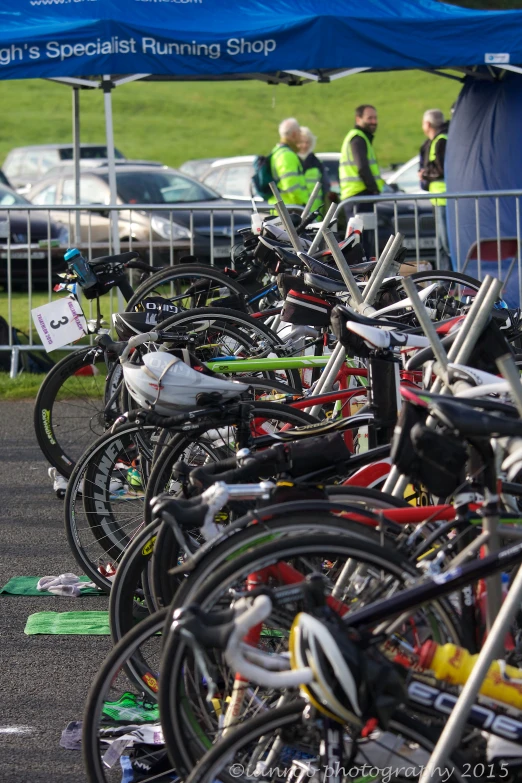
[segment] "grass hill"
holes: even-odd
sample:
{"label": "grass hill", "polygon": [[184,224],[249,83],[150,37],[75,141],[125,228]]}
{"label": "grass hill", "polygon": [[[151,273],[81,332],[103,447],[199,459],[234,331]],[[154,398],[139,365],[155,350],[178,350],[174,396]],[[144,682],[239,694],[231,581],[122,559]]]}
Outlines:
{"label": "grass hill", "polygon": [[[357,74],[329,84],[310,84],[299,87],[270,86],[260,82],[198,83],[131,83],[117,88],[113,93],[115,143],[128,157],[154,159],[175,166],[190,158],[225,156],[267,152],[275,143],[278,123],[285,117],[294,116],[304,125],[308,125],[318,137],[318,150],[339,151],[344,136],[353,123],[354,107],[363,102],[373,103],[378,107],[380,124],[376,145],[381,165],[408,160],[422,143],[421,118],[427,108],[440,108],[447,113],[461,88],[458,82],[420,72]],[[12,147],[38,143],[71,142],[71,88],[42,80],[0,81],[0,104],[2,108],[2,122],[0,126],[0,163]],[[103,94],[98,90],[81,92],[81,141],[101,142],[104,138]]]}

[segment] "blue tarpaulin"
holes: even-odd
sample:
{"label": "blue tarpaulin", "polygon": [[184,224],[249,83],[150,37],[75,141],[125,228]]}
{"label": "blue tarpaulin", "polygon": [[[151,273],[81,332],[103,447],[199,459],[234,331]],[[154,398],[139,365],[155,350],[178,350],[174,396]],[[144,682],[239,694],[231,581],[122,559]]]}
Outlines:
{"label": "blue tarpaulin", "polygon": [[204,78],[272,73],[291,69],[309,71],[357,68],[388,69],[434,68],[492,63],[522,63],[522,11],[475,11],[429,0],[275,0],[0,0],[0,79],[147,73],[155,75]]}
{"label": "blue tarpaulin", "polygon": [[[448,192],[455,192],[516,190],[522,188],[522,156],[520,152],[520,129],[522,125],[522,80],[520,74],[505,72],[502,79],[491,82],[468,78],[459,97],[450,127],[445,163],[445,172]],[[513,267],[510,283],[510,304],[518,304],[519,293],[518,270],[512,259],[517,250],[517,200],[513,197],[486,198],[478,199],[459,199],[457,215],[454,202],[448,201],[448,223],[452,258],[455,263],[460,256],[461,268],[468,259],[466,272],[474,276],[490,273],[505,280],[509,270]],[[481,236],[480,254],[476,251],[477,235]]]}

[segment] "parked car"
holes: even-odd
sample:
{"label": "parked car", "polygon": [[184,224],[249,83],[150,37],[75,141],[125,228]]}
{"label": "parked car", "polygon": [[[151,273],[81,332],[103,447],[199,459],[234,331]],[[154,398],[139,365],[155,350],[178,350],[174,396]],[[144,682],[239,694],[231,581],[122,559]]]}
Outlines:
{"label": "parked car", "polygon": [[[68,244],[69,236],[67,229],[63,224],[53,221],[48,225],[47,215],[34,211],[28,216],[27,209],[32,206],[31,202],[7,186],[0,184],[0,284],[6,288],[8,283],[8,243],[11,257],[11,277],[13,289],[27,288],[29,249],[31,260],[31,288],[48,287],[48,267],[49,245],[51,245],[51,272],[58,272],[65,268],[63,257],[64,251]],[[8,211],[4,208],[19,205],[21,210]]]}
{"label": "parked car", "polygon": [[[74,149],[73,144],[46,144],[14,148],[8,154],[2,167],[6,175],[15,189],[28,188],[41,178],[53,167],[64,161],[73,159]],[[93,161],[107,158],[107,146],[83,143],[80,146],[80,160],[85,161]],[[123,161],[125,157],[119,150],[115,149],[115,157]]]}
{"label": "parked car", "polygon": [[[250,201],[253,193],[251,180],[253,173],[254,155],[218,159],[213,162],[202,179],[204,183],[220,193],[223,197]],[[419,232],[419,248],[422,258],[432,260],[435,256],[436,241],[435,236],[435,222],[430,203],[419,203],[418,210]],[[398,229],[404,236],[404,245],[408,250],[408,257],[416,257],[415,209],[413,202],[402,202],[397,207]],[[390,235],[395,232],[394,206],[391,202],[378,205],[377,224],[380,250],[384,247]],[[331,182],[332,191],[340,194],[339,177],[339,167],[340,153],[317,153],[317,157],[324,163]],[[340,231],[344,232],[344,215],[341,213],[338,226]],[[258,195],[253,197],[258,201],[262,201]],[[401,170],[393,173],[399,176]],[[389,192],[398,189],[390,187]]]}
{"label": "parked car", "polygon": [[386,183],[394,189],[403,192],[412,194],[422,192],[419,182],[418,173],[420,166],[420,160],[418,154],[408,161],[395,169],[384,176]]}
{"label": "parked car", "polygon": [[[181,211],[168,212],[151,209],[123,210],[119,217],[119,234],[124,250],[131,237],[134,246],[147,258],[151,240],[156,244],[153,254],[154,264],[169,263],[171,241],[173,248],[175,261],[190,252],[191,208],[237,207],[242,203],[223,199],[217,193],[198,181],[169,168],[143,165],[124,164],[116,166],[118,204],[159,205],[184,206]],[[80,185],[80,203],[86,207],[79,213],[82,244],[91,243],[94,257],[106,254],[110,233],[109,210],[96,210],[88,207],[110,204],[110,196],[107,166],[102,166],[88,170],[81,170]],[[229,259],[231,243],[231,211],[214,211],[212,225],[209,211],[192,211],[194,233],[194,253],[200,260],[208,262],[211,256],[211,238],[213,233],[214,259]],[[72,237],[75,220],[73,211],[66,212],[67,205],[74,204],[74,181],[72,172],[44,178],[28,193],[33,204],[43,204],[53,207],[51,215],[68,226]],[[246,212],[234,212],[234,231],[250,226],[250,214]]]}
{"label": "parked car", "polygon": [[212,162],[216,160],[216,158],[203,158],[201,159],[194,159],[185,162],[179,166],[179,171],[187,175],[197,179],[202,179],[203,175],[206,173]]}

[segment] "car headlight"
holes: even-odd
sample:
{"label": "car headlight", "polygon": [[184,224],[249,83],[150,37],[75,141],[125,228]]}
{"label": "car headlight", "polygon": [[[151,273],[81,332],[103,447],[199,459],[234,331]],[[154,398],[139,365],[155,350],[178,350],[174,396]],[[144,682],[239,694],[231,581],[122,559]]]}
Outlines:
{"label": "car headlight", "polygon": [[58,232],[58,238],[60,245],[65,246],[69,246],[70,235],[68,227],[64,225],[61,225]]}
{"label": "car headlight", "polygon": [[164,239],[180,240],[183,239],[190,239],[191,233],[187,228],[177,223],[164,218],[163,217],[153,216],[151,219],[151,228]]}

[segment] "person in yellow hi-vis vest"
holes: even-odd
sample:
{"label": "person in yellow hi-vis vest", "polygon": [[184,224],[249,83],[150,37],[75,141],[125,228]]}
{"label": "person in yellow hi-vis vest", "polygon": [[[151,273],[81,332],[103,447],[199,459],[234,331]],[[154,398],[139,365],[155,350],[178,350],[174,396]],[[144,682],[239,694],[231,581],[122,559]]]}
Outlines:
{"label": "person in yellow hi-vis vest", "polygon": [[[346,136],[342,145],[339,169],[341,201],[359,196],[379,195],[383,189],[384,184],[373,146],[373,140],[378,124],[377,112],[374,106],[366,103],[357,107],[355,111],[355,127],[350,130]],[[353,200],[344,205],[347,221],[357,212],[373,212],[373,203],[356,204]],[[365,231],[363,237],[365,248],[367,255],[373,255],[374,245],[374,236],[372,231]]]}
{"label": "person in yellow hi-vis vest", "polygon": [[[270,161],[272,176],[279,190],[282,199],[285,204],[306,205],[308,194],[304,172],[301,161],[297,153],[300,140],[300,126],[295,118],[287,118],[280,123],[279,128],[280,142],[272,149]],[[276,203],[273,196],[268,199],[268,203]]]}
{"label": "person in yellow hi-vis vest", "polygon": [[330,183],[329,178],[323,163],[314,153],[315,146],[317,141],[316,137],[308,127],[301,126],[300,132],[299,155],[303,166],[308,193],[309,197],[318,181],[322,186],[312,205],[311,211],[315,211],[324,206],[324,214],[327,210],[331,201],[336,198],[336,194],[330,193]]}
{"label": "person in yellow hi-vis vest", "polygon": [[444,196],[446,189],[444,166],[449,123],[445,121],[443,112],[438,109],[432,109],[425,112],[423,116],[422,129],[427,138],[420,150],[420,165],[419,176],[422,188],[433,194],[434,198],[430,199],[434,209],[437,237],[438,265],[440,269],[452,269],[449,246],[446,211],[447,200]]}

